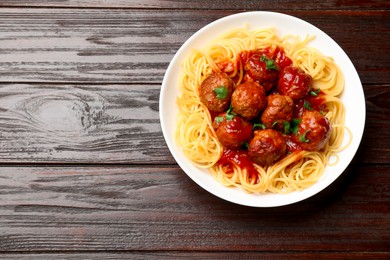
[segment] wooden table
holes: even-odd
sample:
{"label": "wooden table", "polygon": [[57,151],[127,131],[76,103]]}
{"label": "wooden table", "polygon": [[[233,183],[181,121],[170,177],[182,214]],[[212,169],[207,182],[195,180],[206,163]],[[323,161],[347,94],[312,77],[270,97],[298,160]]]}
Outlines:
{"label": "wooden table", "polygon": [[[58,0],[1,0],[0,8],[0,257],[23,259],[145,258],[150,259],[174,258],[239,259],[276,258],[390,258],[390,4],[387,0],[298,1],[203,0],[195,2],[190,1]],[[226,15],[251,10],[266,10],[290,14],[309,22],[326,32],[344,49],[355,65],[362,81],[366,98],[367,114],[365,131],[361,145],[352,163],[337,181],[317,195],[296,204],[274,208],[253,208],[236,205],[217,198],[195,184],[177,165],[166,146],[161,130],[158,111],[161,82],[167,66],[175,53],[188,37],[205,25]]]}

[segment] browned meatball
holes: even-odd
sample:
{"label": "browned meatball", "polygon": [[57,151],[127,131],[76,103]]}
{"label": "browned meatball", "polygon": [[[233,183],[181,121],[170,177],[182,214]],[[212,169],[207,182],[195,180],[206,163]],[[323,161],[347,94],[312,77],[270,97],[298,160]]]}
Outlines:
{"label": "browned meatball", "polygon": [[265,90],[259,83],[255,82],[246,82],[237,86],[232,95],[231,103],[233,107],[235,113],[240,114],[244,119],[250,120],[258,116],[259,112],[263,110],[266,105],[266,95]]}
{"label": "browned meatball", "polygon": [[304,150],[313,151],[317,151],[322,149],[328,141],[330,137],[332,129],[328,119],[319,112],[314,110],[312,111],[307,110],[303,112],[302,116],[302,120],[298,127],[298,134],[293,136],[295,142],[301,146]]}
{"label": "browned meatball", "polygon": [[262,54],[254,54],[245,62],[244,68],[248,76],[255,81],[259,82],[265,89],[267,91],[271,89],[276,83],[279,75],[279,68],[276,62]]}
{"label": "browned meatball", "polygon": [[298,67],[288,66],[283,69],[280,73],[277,88],[281,94],[286,95],[295,100],[303,98],[308,93],[310,89],[312,84],[312,80],[311,76],[307,74],[302,70]]}
{"label": "browned meatball", "polygon": [[286,152],[286,144],[284,139],[282,135],[278,132],[272,129],[268,129],[264,130],[256,131],[254,137],[251,141],[248,148],[248,153],[252,160],[252,161],[261,166],[267,166],[272,164],[281,158]]}
{"label": "browned meatball", "polygon": [[267,105],[263,112],[261,116],[261,120],[264,125],[268,128],[275,128],[281,131],[284,127],[284,123],[292,121],[293,114],[294,102],[290,97],[282,95],[276,94],[272,94],[267,97]]}
{"label": "browned meatball", "polygon": [[214,127],[217,137],[220,142],[224,147],[232,149],[237,149],[241,147],[244,143],[249,142],[253,135],[253,128],[252,124],[239,116],[236,115],[231,117],[226,118],[226,113],[222,113],[214,119],[213,127]]}
{"label": "browned meatball", "polygon": [[201,102],[205,104],[211,112],[220,113],[228,109],[230,104],[231,96],[235,87],[233,80],[225,73],[213,73],[206,78],[202,83],[199,89],[199,91]]}

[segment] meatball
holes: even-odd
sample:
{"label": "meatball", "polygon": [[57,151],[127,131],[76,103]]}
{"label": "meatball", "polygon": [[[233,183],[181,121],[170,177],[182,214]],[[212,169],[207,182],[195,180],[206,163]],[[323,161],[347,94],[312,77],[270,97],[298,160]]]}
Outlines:
{"label": "meatball", "polygon": [[272,94],[267,97],[267,105],[263,112],[261,116],[261,121],[267,128],[271,128],[275,127],[276,129],[281,130],[284,128],[284,123],[292,121],[293,114],[294,102],[290,97],[277,94]]}
{"label": "meatball", "polygon": [[206,78],[201,84],[199,91],[201,102],[204,103],[211,112],[220,113],[227,110],[230,104],[231,96],[235,87],[233,80],[225,73],[213,73]]}
{"label": "meatball", "polygon": [[310,89],[312,84],[312,80],[311,76],[307,74],[302,70],[298,67],[288,66],[283,69],[280,73],[277,88],[280,93],[288,96],[294,100],[300,99],[307,95]]}
{"label": "meatball", "polygon": [[329,139],[331,134],[332,129],[328,119],[319,112],[314,110],[312,111],[307,110],[303,112],[302,116],[302,120],[298,126],[298,130],[297,135],[293,135],[293,138],[295,138],[295,142],[299,144],[304,150],[312,151],[316,151],[321,150],[325,146]]}
{"label": "meatball", "polygon": [[249,144],[248,151],[248,155],[251,157],[252,161],[261,166],[267,166],[272,164],[281,158],[286,152],[287,147],[285,141],[283,137],[280,133],[275,130],[271,129],[267,129],[265,130],[255,131],[254,137]]}
{"label": "meatball", "polygon": [[271,89],[276,83],[279,75],[279,68],[276,62],[268,58],[264,55],[260,54],[252,54],[249,58],[245,63],[244,68],[248,76],[255,81],[259,82],[265,89],[267,91]]}
{"label": "meatball", "polygon": [[237,86],[232,95],[231,102],[235,113],[239,114],[239,115],[248,120],[250,120],[258,116],[259,112],[263,110],[266,105],[266,94],[265,90],[259,83],[255,82],[246,82]]}
{"label": "meatball", "polygon": [[218,139],[223,146],[230,149],[237,149],[241,147],[245,143],[249,142],[253,135],[253,128],[252,124],[248,121],[236,115],[227,115],[226,113],[222,113],[214,119],[213,127],[216,133]]}

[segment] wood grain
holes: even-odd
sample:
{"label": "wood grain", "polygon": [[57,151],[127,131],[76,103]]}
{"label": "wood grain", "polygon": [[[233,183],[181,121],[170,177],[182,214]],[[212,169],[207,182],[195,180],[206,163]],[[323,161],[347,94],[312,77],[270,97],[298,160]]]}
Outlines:
{"label": "wood grain", "polygon": [[204,9],[208,10],[221,9],[229,9],[238,10],[243,9],[266,10],[274,10],[278,11],[283,10],[322,10],[326,9],[335,10],[361,9],[363,7],[373,9],[383,9],[390,6],[387,0],[365,0],[361,1],[353,0],[337,0],[325,1],[321,0],[307,1],[300,1],[298,5],[296,1],[290,0],[267,1],[265,0],[254,1],[248,0],[239,2],[232,0],[221,0],[209,1],[205,0],[195,1],[165,0],[167,1],[151,0],[142,1],[136,0],[112,0],[108,1],[102,0],[40,0],[36,1],[32,0],[3,0],[0,4],[0,6],[29,7],[55,7],[98,8],[135,8],[158,9],[162,8],[183,9]]}
{"label": "wood grain", "polygon": [[27,85],[20,84],[15,85],[0,85],[0,144],[2,148],[0,152],[0,162],[22,162],[101,163],[143,163],[147,164],[160,163],[170,163],[174,162],[166,146],[161,131],[158,113],[158,107],[160,86],[152,85]]}
{"label": "wood grain", "polygon": [[[175,163],[167,147],[161,131],[158,109],[160,85],[128,84],[98,85],[28,84],[0,84],[0,157],[0,163],[99,163],[110,164],[114,163],[127,164],[171,164]],[[390,88],[385,86],[374,86],[370,85],[365,87],[367,99],[367,114],[366,131],[355,161],[366,163],[388,163],[390,159],[390,107],[387,101],[390,97]]]}
{"label": "wood grain", "polygon": [[159,251],[155,252],[130,252],[110,253],[106,252],[102,253],[92,253],[88,252],[82,253],[54,253],[16,254],[2,254],[3,257],[7,259],[17,259],[22,260],[26,259],[30,260],[53,259],[132,259],[146,259],[150,260],[173,259],[211,259],[215,260],[236,259],[272,259],[285,260],[295,259],[299,260],[304,259],[313,259],[317,260],[326,259],[340,259],[344,260],[349,259],[387,259],[390,257],[390,253],[384,252],[344,252],[334,253],[330,252],[316,253],[280,252],[267,253],[259,252],[196,252],[192,251],[188,252],[176,251]]}
{"label": "wood grain", "polygon": [[390,179],[388,178],[389,166],[359,167],[352,167],[329,187],[317,195],[302,202],[283,207],[271,208],[253,208],[245,207],[223,201],[200,188],[177,167],[152,167],[0,167],[1,186],[0,193],[0,252],[50,252],[61,251],[66,252],[111,250],[116,251],[127,250],[156,251],[229,251],[286,252],[293,251],[302,253],[317,252],[387,252],[390,245],[390,222],[388,215],[390,208]]}
{"label": "wood grain", "polygon": [[[206,12],[161,10],[157,12],[141,10],[103,9],[47,9],[1,8],[0,15],[0,82],[62,82],[137,83],[161,83],[165,70],[176,51],[192,34],[207,24],[219,18],[235,13],[234,11],[210,11]],[[354,12],[346,11],[296,11],[288,13],[308,21],[329,34],[347,53],[355,65],[364,84],[385,84],[390,82],[390,56],[382,54],[390,52],[389,37],[387,33],[390,27],[389,11],[358,11]],[[349,28],[347,32],[339,28]]]}
{"label": "wood grain", "polygon": [[[235,0],[196,1],[76,0],[1,0],[0,8],[0,258],[12,259],[232,259],[390,259],[390,235],[390,102],[390,44],[390,2],[383,0],[319,0],[298,2],[290,0],[267,1]],[[158,112],[160,86],[166,69],[174,54],[191,35],[207,24],[227,15],[250,10],[262,10],[286,13],[308,21],[330,35],[345,51],[355,65],[363,84],[367,106],[366,127],[361,145],[352,163],[334,183],[318,194],[304,201],[289,206],[273,208],[250,208],[223,201],[199,187],[177,166],[165,144],[161,131]]]}

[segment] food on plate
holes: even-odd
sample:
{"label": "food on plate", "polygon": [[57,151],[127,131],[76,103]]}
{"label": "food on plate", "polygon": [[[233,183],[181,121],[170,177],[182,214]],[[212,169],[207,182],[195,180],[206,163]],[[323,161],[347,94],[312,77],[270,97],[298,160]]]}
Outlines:
{"label": "food on plate", "polygon": [[202,83],[199,89],[199,93],[201,101],[206,105],[211,112],[222,112],[226,110],[229,106],[232,93],[235,87],[233,80],[225,73],[213,73],[208,76]]}
{"label": "food on plate", "polygon": [[237,86],[234,90],[232,96],[231,104],[233,108],[233,111],[242,117],[249,120],[256,118],[260,112],[263,110],[266,105],[266,92],[264,88],[257,82],[246,82]]}
{"label": "food on plate", "polygon": [[336,158],[343,142],[345,110],[339,97],[344,87],[343,75],[333,59],[309,46],[314,37],[303,38],[293,35],[279,36],[274,29],[249,30],[248,28],[238,28],[222,35],[213,40],[202,50],[193,50],[183,64],[180,80],[181,95],[178,99],[179,112],[176,135],[176,141],[188,158],[199,167],[206,168],[222,185],[239,187],[248,192],[265,193],[285,193],[305,189],[316,183],[322,175],[332,156]]}

